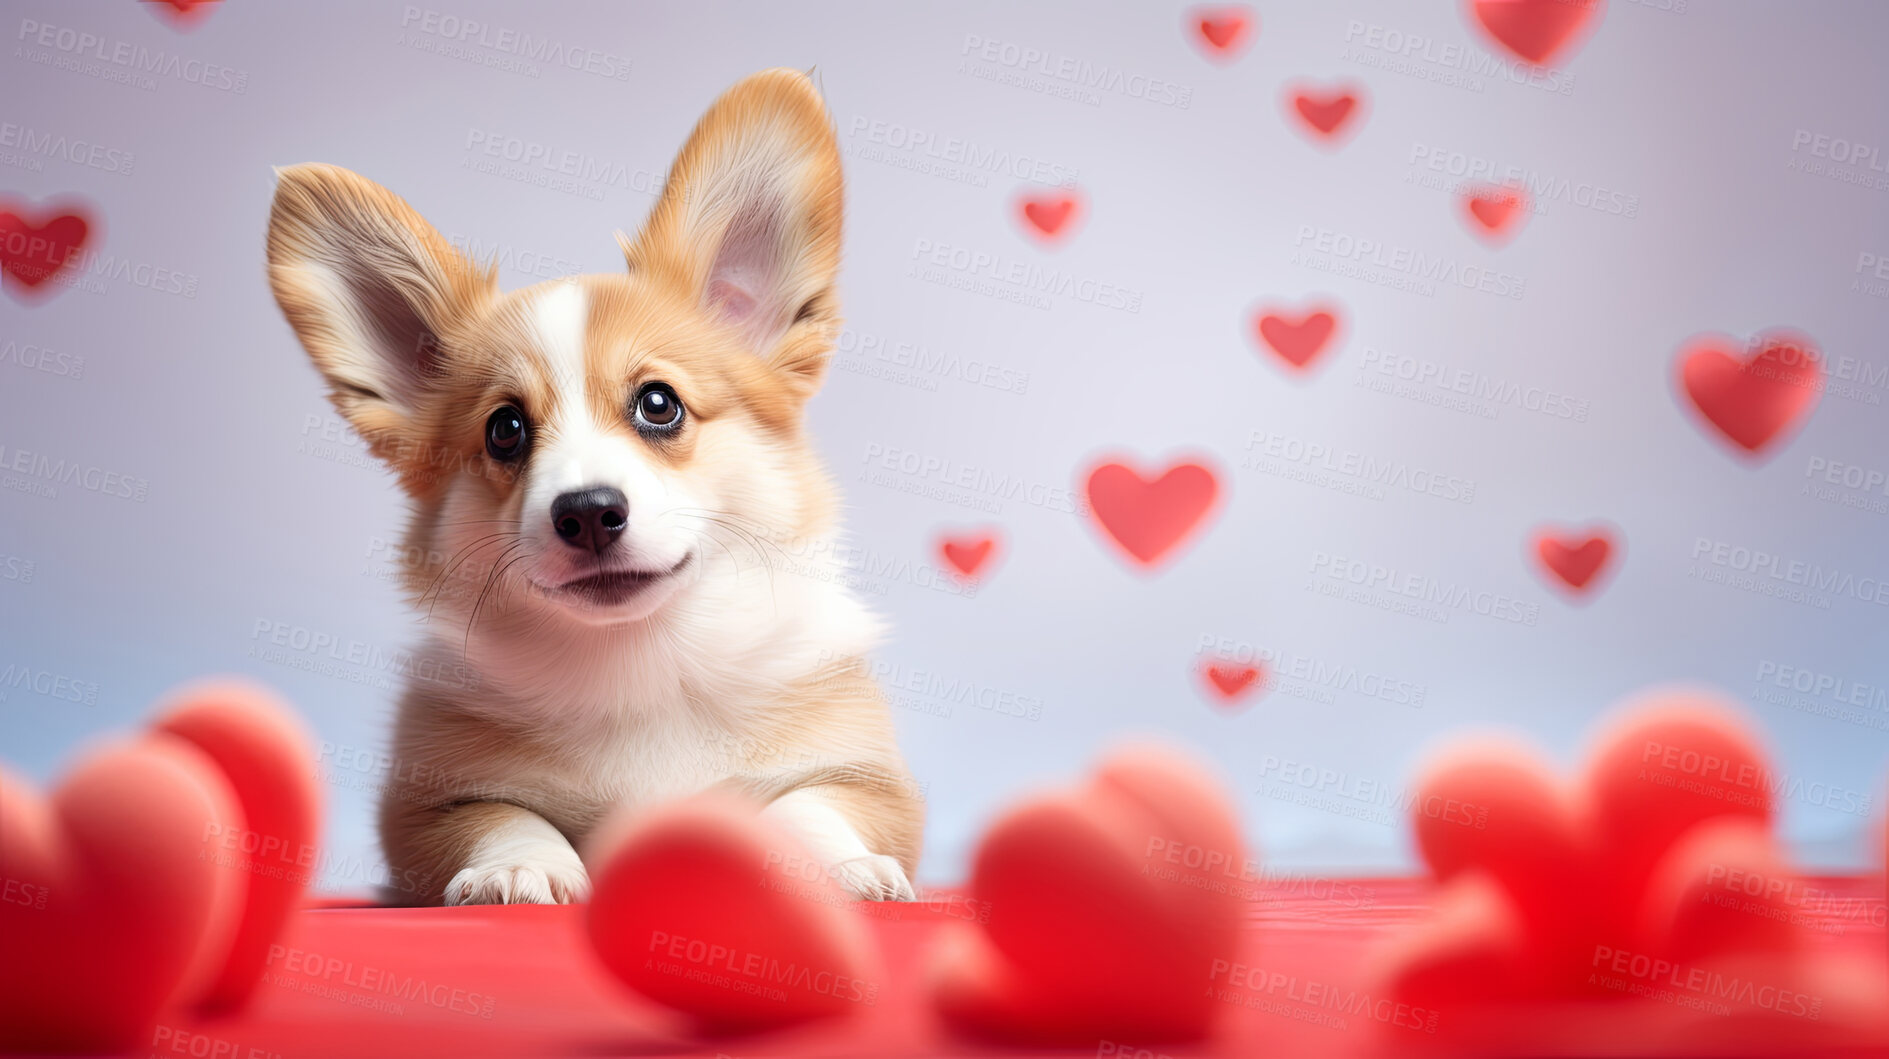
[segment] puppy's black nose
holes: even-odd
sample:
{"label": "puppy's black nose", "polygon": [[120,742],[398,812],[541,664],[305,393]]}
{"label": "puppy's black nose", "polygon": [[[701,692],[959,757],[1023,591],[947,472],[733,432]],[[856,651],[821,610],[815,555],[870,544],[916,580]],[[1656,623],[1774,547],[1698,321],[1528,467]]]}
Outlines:
{"label": "puppy's black nose", "polygon": [[563,541],[575,548],[601,554],[615,542],[627,525],[628,501],[619,489],[608,487],[594,487],[565,493],[556,498],[551,507],[551,518],[556,532]]}

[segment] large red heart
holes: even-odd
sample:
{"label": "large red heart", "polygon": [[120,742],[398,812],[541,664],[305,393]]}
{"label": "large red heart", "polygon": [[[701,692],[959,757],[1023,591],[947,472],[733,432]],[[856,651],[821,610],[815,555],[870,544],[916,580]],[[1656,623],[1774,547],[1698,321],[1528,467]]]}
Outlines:
{"label": "large red heart", "polygon": [[1067,239],[1075,230],[1083,212],[1083,199],[1079,193],[1071,189],[1049,194],[1024,194],[1018,197],[1017,206],[1025,233],[1048,245],[1053,245]]}
{"label": "large red heart", "polygon": [[1815,410],[1823,388],[1824,372],[1821,353],[1807,337],[1783,328],[1762,333],[1752,344],[1758,351],[1744,358],[1733,352],[1741,344],[1725,335],[1709,334],[1695,337],[1683,346],[1678,356],[1679,382],[1682,390],[1707,423],[1746,454],[1757,455],[1786,436]]}
{"label": "large red heart", "polygon": [[1039,798],[1007,812],[986,834],[975,857],[970,890],[990,915],[983,927],[955,923],[937,942],[930,961],[932,995],[947,1022],[967,1034],[1043,1044],[1093,1044],[1098,1039],[1143,1041],[1194,1039],[1208,1034],[1221,1003],[1212,996],[1216,967],[1237,955],[1242,906],[1228,882],[1253,877],[1233,810],[1202,764],[1172,752],[1143,748],[1118,753],[1104,762],[1085,786]]}
{"label": "large red heart", "polygon": [[1770,834],[1772,773],[1759,746],[1730,709],[1706,696],[1676,692],[1641,702],[1605,731],[1575,783],[1564,787],[1536,756],[1506,744],[1473,744],[1450,753],[1421,780],[1411,804],[1418,847],[1443,889],[1436,918],[1407,938],[1391,958],[1393,990],[1407,1002],[1447,1008],[1464,1034],[1515,1033],[1531,1039],[1500,1041],[1505,1050],[1536,1055],[1566,1024],[1508,1017],[1530,1005],[1570,1001],[1614,1005],[1647,993],[1611,983],[1617,965],[1679,967],[1687,976],[1799,951],[1801,927],[1738,902],[1711,903],[1714,889],[1729,896],[1726,879],[1792,882]]}
{"label": "large red heart", "polygon": [[1472,15],[1494,40],[1515,55],[1531,63],[1543,65],[1576,42],[1577,36],[1600,16],[1606,0],[1468,0]]}
{"label": "large red heart", "polygon": [[1208,659],[1200,664],[1200,675],[1206,687],[1218,700],[1223,709],[1230,708],[1246,699],[1256,690],[1263,690],[1265,673],[1262,666],[1241,664]]}
{"label": "large red heart", "polygon": [[964,535],[946,536],[939,542],[940,553],[946,562],[964,576],[974,578],[990,559],[996,546],[995,533],[985,532]]}
{"label": "large red heart", "polygon": [[0,1051],[89,1051],[119,1053],[147,1043],[161,1008],[175,999],[185,999],[214,973],[228,950],[241,878],[217,864],[214,835],[243,824],[236,798],[215,762],[190,742],[161,733],[96,751],[73,769],[48,802],[23,781],[0,769],[0,880],[4,880],[0,927],[6,953],[0,967]]}
{"label": "large red heart", "polygon": [[606,822],[585,851],[594,887],[587,915],[587,931],[601,963],[631,989],[693,1017],[706,1029],[718,1032],[760,1030],[853,1011],[877,1002],[879,986],[867,935],[850,906],[854,903],[786,830],[761,819],[752,803],[713,793]]}
{"label": "large red heart", "polygon": [[1096,467],[1086,478],[1085,490],[1090,509],[1101,528],[1132,559],[1146,568],[1156,565],[1202,524],[1218,498],[1219,484],[1215,474],[1201,463],[1177,462],[1151,481],[1120,462],[1106,462]]}
{"label": "large red heart", "polygon": [[1362,119],[1366,92],[1361,84],[1347,83],[1340,86],[1322,90],[1311,85],[1294,85],[1287,88],[1285,94],[1289,113],[1295,116],[1304,129],[1317,139],[1329,144],[1335,144],[1353,132]]}
{"label": "large red heart", "polygon": [[1462,199],[1471,232],[1491,245],[1500,245],[1512,239],[1520,230],[1531,207],[1530,197],[1524,189],[1511,186],[1473,185],[1463,188]]}
{"label": "large red heart", "polygon": [[1341,312],[1336,306],[1325,304],[1296,317],[1270,311],[1255,315],[1254,330],[1263,345],[1293,369],[1304,369],[1329,346],[1337,330]]}
{"label": "large red heart", "polygon": [[74,265],[95,226],[88,218],[86,211],[75,203],[61,202],[36,211],[21,200],[0,196],[0,276],[6,277],[6,288],[17,296],[44,296],[49,291],[39,289]]}
{"label": "large red heart", "polygon": [[1250,8],[1243,6],[1199,7],[1189,10],[1184,18],[1191,37],[1204,55],[1216,61],[1225,62],[1236,58],[1250,42],[1252,29],[1257,20]]}
{"label": "large red heart", "polygon": [[295,910],[316,867],[320,829],[319,796],[314,778],[312,745],[293,711],[265,688],[227,681],[201,684],[178,692],[152,729],[186,739],[211,758],[222,771],[238,801],[243,825],[212,835],[219,860],[243,882],[231,891],[238,924],[225,961],[201,994],[200,1003],[209,1012],[241,1006],[259,981],[270,945],[277,941],[291,912]]}
{"label": "large red heart", "polygon": [[1546,526],[1535,533],[1534,552],[1542,566],[1577,597],[1589,594],[1600,587],[1601,580],[1597,580],[1616,551],[1614,534],[1609,528],[1596,526],[1570,535]]}

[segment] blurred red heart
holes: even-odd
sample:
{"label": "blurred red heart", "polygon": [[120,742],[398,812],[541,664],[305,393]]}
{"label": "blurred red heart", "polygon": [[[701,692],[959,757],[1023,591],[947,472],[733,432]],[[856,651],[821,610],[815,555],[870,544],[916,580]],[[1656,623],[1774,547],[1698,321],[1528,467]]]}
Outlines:
{"label": "blurred red heart", "polygon": [[633,990],[693,1017],[714,1032],[759,1030],[842,1014],[876,1002],[879,989],[867,934],[850,907],[854,903],[786,830],[761,818],[752,804],[726,795],[710,794],[605,822],[584,853],[594,883],[586,929],[602,965]]}
{"label": "blurred red heart", "polygon": [[1018,204],[1025,232],[1045,243],[1060,242],[1072,234],[1081,211],[1082,201],[1079,194],[1071,190],[1048,194],[1026,194],[1019,197]]}
{"label": "blurred red heart", "polygon": [[200,684],[172,695],[172,704],[152,728],[192,742],[220,768],[237,798],[244,824],[239,832],[216,835],[219,857],[241,883],[232,888],[231,903],[238,925],[225,962],[198,999],[206,1010],[217,1011],[241,1006],[259,981],[270,946],[278,940],[291,912],[297,908],[316,866],[321,824],[311,741],[292,710],[264,688],[233,681]]}
{"label": "blurred red heart", "polygon": [[191,29],[204,21],[222,0],[144,0],[153,12],[177,29]]}
{"label": "blurred red heart", "polygon": [[1521,59],[1539,65],[1547,65],[1550,59],[1570,46],[1591,21],[1597,22],[1606,0],[1469,0],[1473,16],[1495,41]]}
{"label": "blurred red heart", "polygon": [[50,293],[38,289],[56,278],[75,264],[94,226],[80,207],[68,202],[35,211],[21,200],[0,196],[0,275],[7,279],[6,288],[17,296]]}
{"label": "blurred red heart", "polygon": [[1760,453],[1800,424],[1817,405],[1825,380],[1821,354],[1805,336],[1782,329],[1764,332],[1755,343],[1758,352],[1745,358],[1733,353],[1741,344],[1725,335],[1708,334],[1691,339],[1679,353],[1679,380],[1688,400],[1717,432],[1751,455]]}
{"label": "blurred red heart", "polygon": [[1215,693],[1224,708],[1238,703],[1263,686],[1264,670],[1258,666],[1244,666],[1232,663],[1209,661],[1202,664],[1201,672],[1210,691]]}
{"label": "blurred red heart", "polygon": [[1250,8],[1242,6],[1223,7],[1196,7],[1187,12],[1186,21],[1203,53],[1208,57],[1217,61],[1229,61],[1242,52],[1250,41],[1250,30],[1256,20]]}
{"label": "blurred red heart", "polygon": [[1569,535],[1544,527],[1536,532],[1535,551],[1540,563],[1563,584],[1577,594],[1584,594],[1599,586],[1595,580],[1614,552],[1614,541],[1611,532],[1604,528],[1592,528],[1582,533]]}
{"label": "blurred red heart", "polygon": [[991,556],[996,544],[994,534],[980,534],[944,537],[940,545],[940,551],[945,561],[966,577],[975,577]]}
{"label": "blurred red heart", "polygon": [[1359,84],[1346,84],[1323,91],[1311,86],[1290,86],[1285,93],[1291,110],[1300,119],[1303,127],[1317,138],[1329,143],[1336,143],[1356,127],[1353,119],[1362,115],[1365,89]]}
{"label": "blurred red heart", "polygon": [[940,936],[929,961],[932,996],[946,1021],[966,1034],[1039,1044],[1087,1045],[1099,1039],[1147,1041],[1196,1039],[1206,1034],[1223,1005],[1212,994],[1214,963],[1237,955],[1243,906],[1224,884],[1251,871],[1234,812],[1202,764],[1168,751],[1138,748],[1111,756],[1084,786],[1044,796],[1009,811],[988,830],[975,857],[970,892],[990,913],[983,927],[956,923]]}
{"label": "blurred red heart", "polygon": [[148,1043],[160,1010],[205,982],[222,963],[235,925],[241,877],[217,864],[215,836],[242,825],[241,809],[219,767],[196,746],[173,736],[158,734],[98,750],[75,766],[48,802],[12,774],[0,770],[0,878],[5,880],[8,898],[0,903],[0,936],[5,938],[6,957],[0,963],[0,1051],[80,1051],[118,1054]]}
{"label": "blurred red heart", "polygon": [[1492,245],[1499,245],[1513,238],[1519,231],[1530,208],[1530,198],[1524,190],[1515,187],[1475,185],[1463,188],[1463,201],[1467,215],[1472,222],[1470,230]]}
{"label": "blurred red heart", "polygon": [[1339,310],[1333,306],[1322,306],[1296,318],[1269,311],[1256,317],[1255,329],[1262,343],[1293,369],[1303,369],[1326,349],[1337,329]]}
{"label": "blurred red heart", "polygon": [[1086,478],[1087,501],[1099,526],[1134,560],[1145,567],[1153,567],[1202,524],[1216,500],[1220,484],[1212,471],[1197,462],[1176,462],[1152,480],[1142,477],[1137,471],[1121,463],[1108,462],[1096,467]]}

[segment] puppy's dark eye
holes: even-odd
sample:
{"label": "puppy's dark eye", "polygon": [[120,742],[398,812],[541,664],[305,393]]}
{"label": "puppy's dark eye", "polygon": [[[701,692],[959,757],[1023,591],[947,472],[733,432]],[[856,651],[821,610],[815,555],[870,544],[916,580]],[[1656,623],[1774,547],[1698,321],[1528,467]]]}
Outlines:
{"label": "puppy's dark eye", "polygon": [[525,449],[527,433],[527,424],[523,413],[512,405],[505,405],[496,410],[488,419],[486,427],[486,448],[491,457],[500,461],[509,461],[521,455]]}
{"label": "puppy's dark eye", "polygon": [[681,425],[684,414],[683,406],[673,390],[665,383],[652,383],[643,387],[636,396],[633,407],[634,417],[638,428],[654,432],[666,432],[675,430]]}

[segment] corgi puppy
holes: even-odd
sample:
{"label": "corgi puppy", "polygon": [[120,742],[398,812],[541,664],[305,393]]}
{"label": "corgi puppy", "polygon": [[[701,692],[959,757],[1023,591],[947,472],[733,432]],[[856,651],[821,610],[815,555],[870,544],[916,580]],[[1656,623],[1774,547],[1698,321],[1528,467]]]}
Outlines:
{"label": "corgi puppy", "polygon": [[414,881],[414,904],[559,903],[586,899],[590,884],[578,850],[605,814],[725,785],[753,794],[849,892],[865,899],[912,899],[923,803],[897,748],[886,703],[861,662],[879,625],[846,588],[835,550],[837,492],[807,437],[803,408],[820,385],[841,323],[835,288],[841,243],[842,175],[833,125],[818,91],[802,73],[778,68],[746,78],[713,103],[676,158],[660,198],[635,240],[620,235],[626,272],[558,279],[507,294],[396,195],[349,171],[316,163],[279,170],[266,247],[272,292],[342,413],[412,500],[402,576],[426,630],[401,701],[378,823],[392,878]]}

